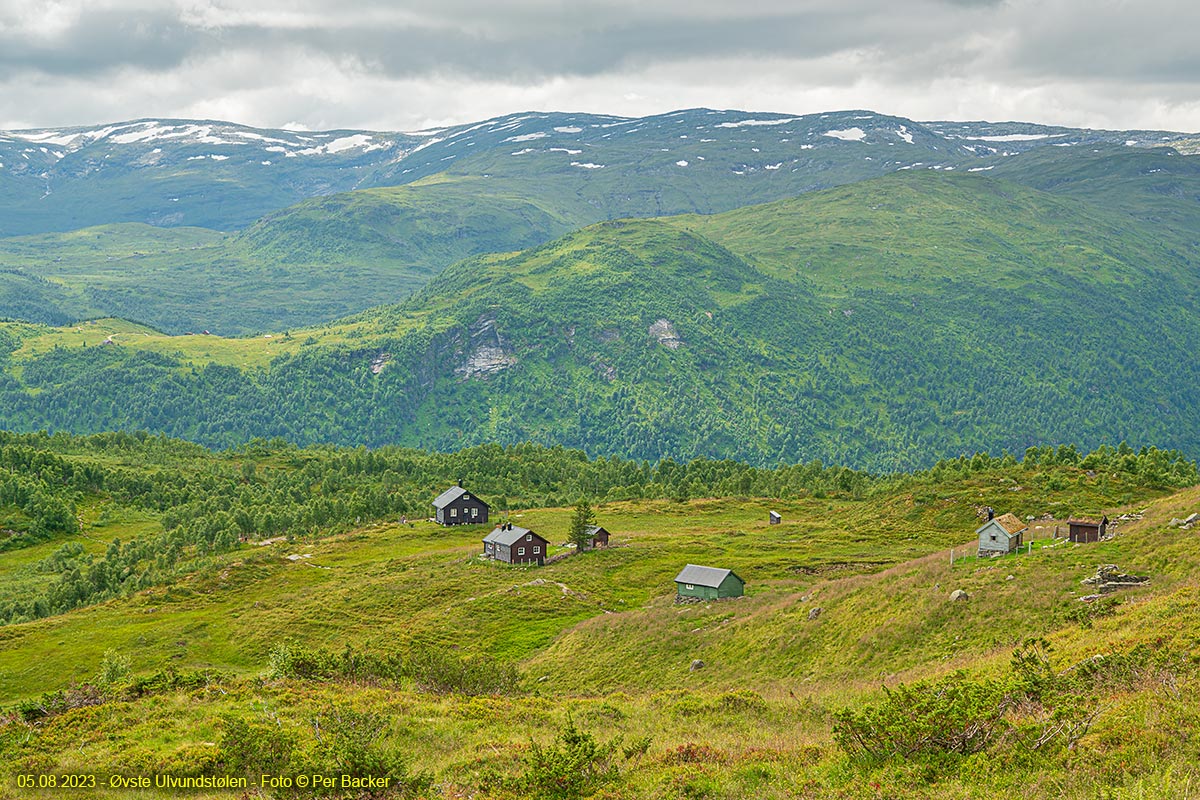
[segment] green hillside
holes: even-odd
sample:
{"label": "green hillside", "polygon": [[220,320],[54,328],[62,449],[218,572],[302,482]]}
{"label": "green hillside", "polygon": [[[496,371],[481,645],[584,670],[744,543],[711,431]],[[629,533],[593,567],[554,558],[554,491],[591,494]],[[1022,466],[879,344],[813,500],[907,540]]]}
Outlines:
{"label": "green hillside", "polygon": [[1110,438],[1154,441],[1195,453],[1198,405],[1188,368],[1200,339],[1193,313],[1198,287],[1184,232],[1153,228],[1098,206],[979,176],[906,171],[893,176],[719,215],[619,221],[592,226],[531,250],[469,259],[443,272],[405,304],[377,309],[328,325],[250,341],[206,337],[116,336],[117,347],[96,348],[101,329],[9,326],[3,379],[4,423],[18,429],[149,429],[225,447],[258,436],[376,446],[389,442],[442,450],[492,441],[559,444],[636,458],[735,457],[761,464],[817,459],[882,470],[927,466],[941,457],[982,449],[1017,452],[1042,441],[1077,441],[1092,447]]}
{"label": "green hillside", "polygon": [[[0,434],[0,526],[6,529],[0,552],[0,775],[19,796],[57,797],[67,774],[96,776],[79,797],[178,796],[166,788],[133,795],[111,776],[388,775],[395,783],[377,797],[849,797],[1001,797],[1020,787],[1052,785],[1065,798],[1185,796],[1195,779],[1196,573],[1200,558],[1192,528],[1177,525],[1200,504],[1196,464],[1160,450],[1033,448],[1022,461],[979,455],[940,463],[927,472],[885,478],[811,464],[765,471],[728,461],[649,465],[541,447],[485,447],[444,455],[397,449],[300,448],[262,442],[225,454],[158,437],[109,434],[87,437]],[[420,518],[451,475],[461,477],[503,517],[542,533],[565,558],[544,567],[511,567],[478,558],[484,526],[442,529]],[[900,756],[874,755],[849,744],[846,725],[890,721],[889,693],[906,692],[905,724],[880,740],[899,744],[928,724],[940,735],[983,724],[994,737],[964,750],[932,743]],[[685,562],[731,567],[748,582],[746,598],[675,605],[672,579]],[[976,559],[973,534],[987,505],[1029,519],[1029,552]],[[573,502],[590,497],[613,546],[581,554],[562,546]],[[1068,516],[1102,513],[1115,521],[1115,537],[1099,544],[1072,545],[1054,535]],[[1086,605],[1083,580],[1106,562],[1151,581]],[[314,796],[295,784],[260,792],[267,797]],[[242,790],[209,790],[202,797],[242,797]],[[766,510],[780,511],[783,524],[768,525]]]}
{"label": "green hillside", "polygon": [[[0,316],[54,325],[116,315],[177,334],[206,330],[226,335],[246,335],[315,325],[409,296],[444,268],[469,256],[531,248],[586,225],[610,219],[696,213],[710,215],[906,171],[973,171],[1079,199],[1134,218],[1195,259],[1200,167],[1164,145],[1181,139],[1172,133],[1083,131],[1015,123],[927,124],[861,111],[795,116],[695,109],[639,119],[565,114],[518,114],[414,137],[394,134],[265,132],[222,123],[144,120],[106,128],[0,134],[0,160],[13,166],[0,173],[0,233],[53,230],[120,221],[67,233],[0,239]],[[944,196],[930,199],[948,225],[958,213]],[[886,212],[863,219],[863,209],[843,208],[861,223],[891,222]],[[993,203],[996,213],[1028,212]],[[976,209],[967,211],[971,224],[982,224]],[[226,235],[185,225],[240,232]]]}

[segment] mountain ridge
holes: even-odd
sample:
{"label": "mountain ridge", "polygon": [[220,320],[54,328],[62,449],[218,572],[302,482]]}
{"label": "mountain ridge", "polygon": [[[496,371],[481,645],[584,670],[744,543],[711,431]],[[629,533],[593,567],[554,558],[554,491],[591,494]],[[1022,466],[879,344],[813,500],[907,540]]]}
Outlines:
{"label": "mountain ridge", "polygon": [[[303,199],[358,188],[404,184],[477,159],[470,148],[509,159],[521,154],[544,157],[554,144],[566,157],[566,167],[587,172],[612,168],[608,156],[589,161],[591,149],[617,156],[629,167],[656,151],[643,136],[644,151],[632,154],[610,146],[638,131],[673,132],[672,159],[646,162],[638,168],[664,169],[685,161],[693,169],[707,159],[704,138],[764,146],[742,148],[738,157],[721,157],[722,168],[743,176],[777,170],[804,150],[851,144],[916,147],[922,152],[951,158],[945,167],[988,156],[1018,153],[1048,144],[1108,143],[1147,146],[1187,140],[1188,135],[1165,132],[1106,132],[1022,123],[932,123],[942,127],[863,110],[801,115],[696,108],[639,118],[550,112],[511,114],[483,121],[412,133],[351,130],[301,131],[259,128],[212,120],[143,119],[102,125],[0,132],[0,190],[14,202],[0,203],[0,236],[76,229],[104,223],[134,221],[167,226],[189,225],[226,230],[240,229],[263,215]],[[767,130],[805,139],[789,149],[767,144]],[[131,172],[153,175],[153,184],[132,181]],[[483,159],[493,168],[505,166],[504,159]]]}

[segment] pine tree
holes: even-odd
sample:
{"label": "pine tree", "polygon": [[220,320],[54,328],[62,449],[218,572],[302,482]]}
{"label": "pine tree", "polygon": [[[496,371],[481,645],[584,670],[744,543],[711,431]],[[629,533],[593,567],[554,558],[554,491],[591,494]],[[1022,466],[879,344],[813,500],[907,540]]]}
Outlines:
{"label": "pine tree", "polygon": [[587,528],[594,523],[595,517],[593,509],[587,499],[581,499],[577,504],[571,520],[568,536],[569,540],[575,544],[578,551],[582,551],[587,546]]}

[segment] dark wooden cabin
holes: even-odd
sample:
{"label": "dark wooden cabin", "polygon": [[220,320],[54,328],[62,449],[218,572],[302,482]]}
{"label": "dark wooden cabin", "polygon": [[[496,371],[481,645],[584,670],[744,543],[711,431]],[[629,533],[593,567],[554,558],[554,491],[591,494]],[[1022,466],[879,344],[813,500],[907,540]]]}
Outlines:
{"label": "dark wooden cabin", "polygon": [[606,529],[598,525],[591,525],[584,529],[584,533],[587,538],[583,548],[588,550],[597,548],[608,547],[610,534]]}
{"label": "dark wooden cabin", "polygon": [[769,511],[769,524],[773,525],[780,524],[782,520],[781,516],[778,512],[774,511]]}
{"label": "dark wooden cabin", "polygon": [[528,529],[506,523],[497,527],[483,539],[485,557],[513,564],[524,563],[536,563],[540,566],[544,564],[548,545],[547,540]]}
{"label": "dark wooden cabin", "polygon": [[487,524],[490,506],[488,504],[465,489],[460,484],[446,490],[433,501],[436,512],[436,520],[440,525],[479,524]]}
{"label": "dark wooden cabin", "polygon": [[1067,521],[1069,529],[1068,537],[1070,542],[1077,543],[1088,543],[1097,542],[1106,535],[1109,521],[1106,515],[1100,519],[1088,518],[1074,518]]}

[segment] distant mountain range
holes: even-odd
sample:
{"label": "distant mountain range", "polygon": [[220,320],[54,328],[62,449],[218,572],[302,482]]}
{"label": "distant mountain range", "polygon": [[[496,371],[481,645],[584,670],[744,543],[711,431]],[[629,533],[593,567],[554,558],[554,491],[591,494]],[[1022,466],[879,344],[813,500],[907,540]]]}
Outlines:
{"label": "distant mountain range", "polygon": [[[1,180],[29,181],[29,170],[10,170],[12,154],[46,147],[47,172],[89,162],[102,166],[60,186],[63,196],[122,186],[147,208],[180,208],[175,228],[130,221],[0,239],[0,314],[19,321],[0,325],[0,427],[78,430],[149,429],[224,447],[256,436],[373,445],[395,442],[445,450],[479,442],[542,442],[637,458],[733,457],[766,465],[814,458],[883,470],[926,465],[948,455],[1066,441],[1088,446],[1125,439],[1200,453],[1200,403],[1191,366],[1200,343],[1200,166],[1188,134],[1083,131],[1013,123],[922,123],[864,112],[796,116],[693,110],[638,120],[565,114],[520,115],[421,135],[271,132],[196,122],[137,122],[109,129],[8,133]],[[363,187],[269,207],[321,183]],[[88,213],[135,214],[132,205],[91,199]],[[39,206],[2,195],[32,221]],[[194,228],[192,214],[221,214],[232,216]],[[124,322],[66,323],[110,315],[153,326]],[[229,202],[208,207],[199,198],[222,191]],[[129,167],[149,153],[162,163]],[[167,188],[191,181],[193,195]]]}
{"label": "distant mountain range", "polygon": [[551,113],[520,114],[438,130],[407,133],[343,130],[312,132],[252,128],[218,121],[144,120],[85,127],[0,132],[0,237],[60,231],[120,222],[139,222],[163,227],[194,226],[226,231],[242,229],[268,213],[307,199],[358,189],[409,184],[435,174],[526,180],[547,176],[572,186],[603,217],[718,211],[909,168],[985,170],[1009,156],[1046,146],[1076,147],[1104,144],[1150,147],[1188,141],[1193,135],[1155,131],[1095,131],[1017,123],[918,122],[861,111],[796,116],[699,109],[643,118]]}
{"label": "distant mountain range", "polygon": [[0,316],[62,325],[74,319],[116,315],[177,333],[206,329],[230,335],[306,326],[406,297],[447,266],[471,255],[528,248],[594,222],[619,218],[719,212],[910,169],[999,175],[1053,192],[1071,192],[1117,206],[1128,201],[1129,181],[1154,188],[1144,209],[1190,225],[1191,207],[1170,198],[1194,191],[1195,166],[1167,145],[1191,142],[1184,133],[1088,131],[1015,123],[922,123],[860,111],[801,116],[694,109],[640,120],[576,114],[523,114],[416,135],[349,131],[301,133],[195,121],[138,121],[101,127],[0,133],[0,233],[27,235],[0,240]]}

